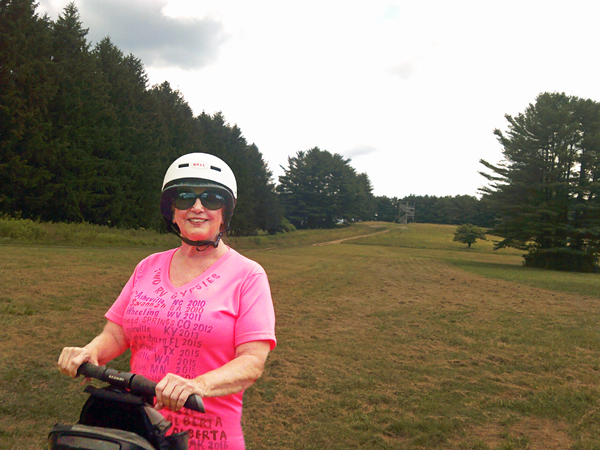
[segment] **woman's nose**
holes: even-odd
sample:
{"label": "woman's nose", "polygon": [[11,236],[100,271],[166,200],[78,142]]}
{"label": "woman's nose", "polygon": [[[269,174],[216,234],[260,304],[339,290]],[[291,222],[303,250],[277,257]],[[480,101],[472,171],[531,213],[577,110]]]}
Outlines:
{"label": "woman's nose", "polygon": [[204,206],[202,204],[201,200],[198,198],[196,198],[196,200],[193,206],[192,205],[192,209],[196,211],[200,211],[204,210]]}

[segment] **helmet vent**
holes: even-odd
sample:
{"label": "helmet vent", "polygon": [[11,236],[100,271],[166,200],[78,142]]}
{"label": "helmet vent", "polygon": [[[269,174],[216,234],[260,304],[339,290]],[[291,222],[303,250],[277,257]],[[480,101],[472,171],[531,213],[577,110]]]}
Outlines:
{"label": "helmet vent", "polygon": [[189,163],[183,163],[185,164],[180,164],[178,167],[178,168],[182,168],[189,167]]}
{"label": "helmet vent", "polygon": [[213,170],[220,172],[221,172],[221,168],[213,166],[209,167]]}

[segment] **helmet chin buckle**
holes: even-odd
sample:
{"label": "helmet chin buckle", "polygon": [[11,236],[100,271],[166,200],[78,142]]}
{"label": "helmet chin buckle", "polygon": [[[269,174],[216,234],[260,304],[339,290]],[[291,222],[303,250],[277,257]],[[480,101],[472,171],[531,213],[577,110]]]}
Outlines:
{"label": "helmet chin buckle", "polygon": [[176,233],[184,243],[191,246],[196,247],[196,251],[205,251],[210,247],[217,248],[224,232],[219,232],[219,233],[214,241],[208,240],[203,240],[197,241],[191,240],[183,236],[179,233]]}
{"label": "helmet chin buckle", "polygon": [[222,237],[229,229],[229,224],[223,224],[222,229],[219,233],[214,241],[210,240],[205,240],[195,241],[188,238],[182,235],[179,229],[176,225],[169,221],[165,219],[166,226],[168,231],[171,232],[180,238],[186,244],[196,248],[197,251],[205,251],[210,247],[217,248]]}

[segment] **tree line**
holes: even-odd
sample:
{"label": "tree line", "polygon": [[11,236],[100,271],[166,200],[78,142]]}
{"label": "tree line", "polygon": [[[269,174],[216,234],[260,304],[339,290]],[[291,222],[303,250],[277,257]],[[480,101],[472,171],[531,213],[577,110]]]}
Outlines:
{"label": "tree line", "polygon": [[376,209],[374,219],[379,221],[396,222],[402,219],[401,204],[414,208],[414,218],[409,220],[420,223],[445,224],[458,225],[468,223],[488,228],[494,226],[495,215],[486,202],[474,196],[467,195],[447,196],[440,197],[427,195],[423,196],[411,195],[402,198],[381,196],[376,198]]}
{"label": "tree line", "polygon": [[253,234],[258,229],[273,231],[280,227],[283,216],[270,171],[257,147],[247,142],[238,127],[228,124],[222,114],[195,116],[181,94],[166,82],[150,88],[143,64],[134,55],[126,55],[107,37],[92,48],[75,5],[70,3],[56,21],[38,15],[33,0],[0,0],[0,213],[48,221],[85,222],[124,227],[162,228],[162,220],[158,208],[162,179],[167,168],[178,156],[191,152],[209,152],[224,159],[236,173],[239,190],[238,208],[232,222],[232,233],[239,235]]}
{"label": "tree line", "polygon": [[[272,233],[289,228],[288,222],[297,228],[321,228],[361,220],[398,220],[397,214],[379,214],[377,208],[382,199],[374,197],[368,174],[356,172],[345,157],[315,147],[291,156],[277,187],[257,145],[247,143],[238,125],[229,125],[221,113],[209,115],[204,112],[196,116],[179,91],[172,89],[168,82],[150,87],[143,63],[133,55],[126,55],[107,37],[92,47],[75,5],[70,3],[55,21],[37,15],[34,0],[0,0],[0,213],[48,221],[84,222],[123,227],[162,228],[162,220],[157,208],[163,174],[170,163],[182,154],[198,151],[211,153],[225,160],[237,176],[239,197],[231,232],[237,235],[251,235],[262,229]],[[436,220],[444,220],[438,212]]]}
{"label": "tree line", "polygon": [[513,247],[526,250],[525,264],[537,267],[589,271],[596,270],[600,251],[600,107],[597,102],[557,93],[543,93],[521,115],[507,116],[508,131],[494,130],[503,151],[503,159],[498,165],[481,160],[489,185],[481,189],[481,198],[470,196],[441,197],[412,195],[403,198],[374,196],[368,174],[356,172],[345,157],[314,147],[291,156],[277,185],[256,144],[247,142],[238,126],[228,124],[222,113],[195,115],[179,91],[173,90],[167,81],[151,87],[142,62],[133,55],[126,55],[107,37],[92,47],[74,4],[70,3],[56,21],[37,15],[34,0],[0,0],[0,214],[57,222],[84,222],[122,227],[163,229],[158,207],[162,178],[167,167],[179,156],[192,152],[209,152],[225,160],[237,175],[239,197],[230,232],[236,235],[253,235],[260,229],[270,233],[297,228],[323,228],[361,220],[400,221],[400,205],[415,207],[414,220],[421,223],[471,224],[490,229],[492,233],[502,238],[496,248]]}
{"label": "tree line", "polygon": [[[179,91],[172,89],[168,82],[150,87],[142,62],[133,55],[126,55],[107,37],[92,47],[75,5],[69,4],[56,21],[37,15],[34,0],[0,0],[0,213],[48,221],[84,222],[123,227],[162,228],[162,220],[158,208],[162,178],[168,165],[179,156],[191,152],[208,152],[225,160],[236,174],[239,197],[230,232],[236,235],[253,235],[260,229],[272,233],[289,228],[290,222],[300,228],[327,227],[341,222],[370,219],[373,206],[371,184],[366,174],[357,174],[344,157],[319,150],[299,151],[285,171],[280,189],[276,190],[273,176],[256,145],[247,142],[238,126],[228,124],[221,113],[210,115],[203,112],[196,116]],[[322,190],[312,183],[319,178]]]}

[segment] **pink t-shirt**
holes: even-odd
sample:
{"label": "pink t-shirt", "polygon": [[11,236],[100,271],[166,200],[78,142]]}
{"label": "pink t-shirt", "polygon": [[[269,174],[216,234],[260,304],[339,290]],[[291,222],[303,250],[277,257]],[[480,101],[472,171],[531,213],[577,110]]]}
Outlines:
{"label": "pink t-shirt", "polygon": [[[217,368],[234,359],[236,346],[254,341],[270,341],[272,350],[276,344],[274,328],[275,320],[269,284],[264,270],[259,264],[230,249],[198,278],[180,287],[173,286],[169,277],[170,262],[177,249],[154,254],[140,262],[118,298],[106,314],[107,319],[122,326],[127,337],[131,351],[131,371],[157,382],[170,372],[190,379]],[[188,431],[190,435],[189,450],[212,449],[240,450],[245,448],[241,425],[243,391],[229,396],[204,399],[206,414],[183,409],[179,412],[163,410],[163,414],[172,424],[172,432]]]}

